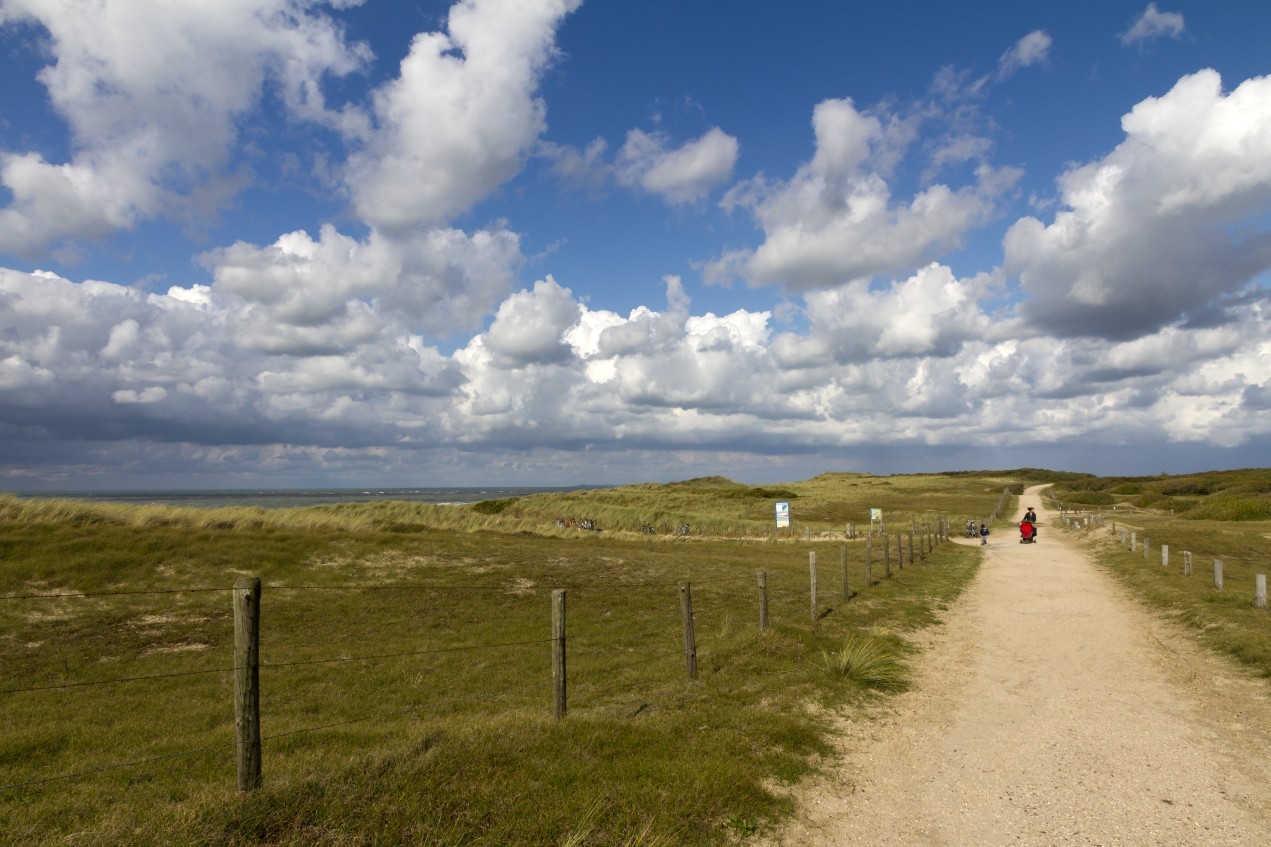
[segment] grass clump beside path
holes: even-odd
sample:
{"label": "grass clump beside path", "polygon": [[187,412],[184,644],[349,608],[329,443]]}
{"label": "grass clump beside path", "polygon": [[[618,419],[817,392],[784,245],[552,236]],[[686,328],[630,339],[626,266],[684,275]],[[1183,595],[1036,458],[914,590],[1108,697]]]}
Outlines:
{"label": "grass clump beside path", "polygon": [[[876,551],[871,584],[865,584],[864,541],[821,538],[775,546],[759,531],[751,539],[695,536],[689,545],[622,531],[562,533],[539,518],[560,504],[529,508],[518,500],[491,511],[399,504],[373,508],[316,508],[236,515],[32,501],[0,497],[0,685],[6,719],[0,738],[0,833],[23,845],[385,845],[723,844],[758,831],[791,810],[779,786],[801,778],[827,750],[828,711],[847,708],[889,685],[880,674],[827,672],[825,660],[863,633],[894,663],[909,651],[904,634],[933,622],[975,572],[979,550],[948,544],[885,578]],[[901,501],[973,514],[1000,496],[1002,478],[935,479],[925,500],[921,480],[843,476],[775,487],[752,497],[768,512],[774,490],[831,527],[876,507],[889,487]],[[261,577],[263,789],[243,796],[235,790],[230,587],[247,573]],[[666,513],[750,526],[750,496],[727,496],[734,484],[716,480],[683,485],[695,496],[666,504]],[[568,597],[569,715],[552,720],[549,646],[552,590],[564,588]],[[691,583],[700,677],[688,680],[681,638],[679,583]],[[770,628],[758,631],[758,570],[767,575]],[[809,605],[809,552],[819,557],[817,618]],[[628,506],[651,493],[617,491],[596,501]],[[717,501],[702,495],[702,487],[726,491]],[[847,551],[846,598],[839,568]]]}
{"label": "grass clump beside path", "polygon": [[[1271,513],[1256,521],[1249,516],[1263,513],[1271,499],[1271,470],[1244,470],[1173,477],[1119,478],[1090,478],[1073,487],[1057,485],[1049,493],[1054,499],[1082,512],[1102,515],[1103,526],[1082,530],[1096,545],[1098,560],[1141,598],[1197,632],[1197,637],[1211,648],[1232,657],[1263,677],[1271,678],[1271,610],[1253,607],[1256,574],[1271,574]],[[1223,590],[1214,587],[1213,560],[1223,560]],[[1120,529],[1133,532],[1138,550],[1120,542]],[[1192,574],[1184,575],[1185,557],[1191,553]],[[1148,539],[1148,557],[1143,556],[1143,539]],[[1092,498],[1081,496],[1089,491],[1104,496]],[[1168,559],[1163,563],[1162,548],[1168,547]]]}

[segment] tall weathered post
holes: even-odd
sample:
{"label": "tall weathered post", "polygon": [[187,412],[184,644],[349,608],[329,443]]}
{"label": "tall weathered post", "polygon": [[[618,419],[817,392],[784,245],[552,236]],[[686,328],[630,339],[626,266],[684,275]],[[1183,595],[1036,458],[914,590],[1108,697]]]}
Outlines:
{"label": "tall weathered post", "polygon": [[759,626],[761,631],[768,629],[768,606],[767,583],[766,571],[761,571],[757,573],[759,597]]}
{"label": "tall weathered post", "polygon": [[866,537],[865,554],[865,566],[866,588],[872,587],[872,535]]}
{"label": "tall weathered post", "polygon": [[560,589],[552,592],[552,665],[553,717],[560,720],[566,716],[567,708],[566,604],[566,590]]}
{"label": "tall weathered post", "polygon": [[696,679],[698,675],[691,591],[690,583],[686,581],[679,584],[683,625],[683,638],[687,673],[690,679]]}
{"label": "tall weathered post", "polygon": [[849,588],[847,554],[847,545],[843,543],[840,547],[840,563],[841,575],[842,597],[844,601],[848,600],[850,595]]}
{"label": "tall weathered post", "polygon": [[234,672],[235,720],[237,739],[237,779],[239,792],[258,790],[262,781],[262,759],[260,725],[259,659],[259,635],[261,582],[259,578],[238,580],[233,593],[233,607],[235,646]]}
{"label": "tall weathered post", "polygon": [[809,554],[810,585],[811,597],[811,619],[814,624],[817,622],[819,614],[817,598],[817,576],[816,553],[812,550]]}

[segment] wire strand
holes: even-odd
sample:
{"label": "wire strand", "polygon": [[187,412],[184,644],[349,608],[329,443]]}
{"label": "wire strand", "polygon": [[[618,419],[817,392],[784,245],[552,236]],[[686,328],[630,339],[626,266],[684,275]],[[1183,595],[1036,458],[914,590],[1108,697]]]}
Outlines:
{"label": "wire strand", "polygon": [[82,771],[18,783],[13,783],[0,786],[0,793],[32,786],[73,779],[126,768],[150,764],[157,762],[184,757],[211,750],[238,746],[236,742],[206,746],[176,753],[162,755],[125,763],[120,763]]}

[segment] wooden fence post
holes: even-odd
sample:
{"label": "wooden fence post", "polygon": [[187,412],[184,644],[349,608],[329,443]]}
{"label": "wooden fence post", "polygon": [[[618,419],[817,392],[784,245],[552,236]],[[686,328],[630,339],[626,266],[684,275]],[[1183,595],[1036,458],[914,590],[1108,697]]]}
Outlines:
{"label": "wooden fence post", "polygon": [[1223,561],[1220,559],[1213,559],[1213,587],[1222,592],[1224,586],[1223,569]]}
{"label": "wooden fence post", "polygon": [[566,717],[567,707],[566,623],[566,590],[561,589],[552,591],[552,675],[553,697],[553,716],[556,720]]}
{"label": "wooden fence post", "polygon": [[768,601],[766,571],[760,570],[757,576],[758,580],[759,602],[759,626],[761,631],[768,629]]}
{"label": "wooden fence post", "polygon": [[1267,608],[1267,580],[1265,574],[1255,574],[1255,588],[1254,607],[1263,609]]}
{"label": "wooden fence post", "polygon": [[915,563],[915,532],[912,528],[909,534],[909,565],[912,567]]}
{"label": "wooden fence post", "polygon": [[866,537],[865,554],[865,566],[866,588],[872,587],[872,535]]}
{"label": "wooden fence post", "polygon": [[683,624],[683,638],[687,672],[690,679],[697,679],[697,663],[690,583],[686,581],[679,584]]}
{"label": "wooden fence post", "polygon": [[848,600],[850,596],[848,576],[847,549],[847,545],[843,543],[840,547],[840,559],[841,575],[842,597],[844,601]]}
{"label": "wooden fence post", "polygon": [[1145,536],[1143,540],[1143,557],[1147,560],[1149,557],[1149,549],[1150,543],[1148,537]]}
{"label": "wooden fence post", "polygon": [[904,566],[904,558],[905,550],[904,535],[900,533],[897,533],[897,538],[898,556],[897,560],[898,570],[903,570]]}
{"label": "wooden fence post", "polygon": [[1162,567],[1166,569],[1169,565],[1169,546],[1166,544],[1162,544],[1161,549]]}
{"label": "wooden fence post", "polygon": [[1192,573],[1192,552],[1186,550],[1183,555],[1184,556],[1183,567],[1183,574],[1189,577]]}
{"label": "wooden fence post", "polygon": [[1130,548],[1132,553],[1138,552],[1137,539],[1137,532],[1133,530],[1130,534]]}
{"label": "wooden fence post", "polygon": [[816,552],[812,551],[809,554],[810,586],[811,594],[811,619],[814,624],[818,621],[817,584]]}
{"label": "wooden fence post", "polygon": [[890,536],[884,532],[883,536],[884,546],[884,573],[886,578],[890,578],[891,573],[890,568]]}
{"label": "wooden fence post", "polygon": [[235,642],[234,665],[235,719],[237,735],[237,782],[240,793],[259,789],[262,781],[262,756],[260,730],[259,681],[259,635],[261,582],[259,578],[238,579],[233,594],[233,613]]}

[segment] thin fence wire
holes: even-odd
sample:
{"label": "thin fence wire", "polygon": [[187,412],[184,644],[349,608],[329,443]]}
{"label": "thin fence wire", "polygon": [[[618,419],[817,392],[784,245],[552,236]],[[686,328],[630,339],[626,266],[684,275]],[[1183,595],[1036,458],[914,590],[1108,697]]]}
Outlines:
{"label": "thin fence wire", "polygon": [[[7,792],[23,788],[80,778],[97,774],[186,757],[212,750],[232,750],[240,745],[236,741],[203,746],[188,750],[47,777],[15,783],[0,785],[0,792]],[[485,694],[414,704],[410,706],[317,726],[281,732],[261,738],[262,743],[293,736],[324,731],[329,729],[393,717],[433,708],[465,702],[495,699]],[[550,686],[550,682],[538,682],[503,690],[497,696],[505,696],[511,693]]]}
{"label": "thin fence wire", "polygon": [[[506,591],[508,585],[402,584],[369,585],[357,584],[317,585],[313,584],[290,585],[282,584],[263,584],[261,592],[340,591],[350,592],[399,591],[430,591],[491,592]],[[90,592],[60,592],[13,595],[0,595],[0,601],[137,596],[156,596],[233,591],[233,586],[202,586],[171,589],[148,589]],[[674,589],[679,583],[675,580],[643,580],[628,582],[615,581],[590,583],[563,583],[525,588],[526,593],[540,594],[561,588],[566,590],[593,588],[651,588]],[[737,581],[741,577],[720,577],[703,580],[694,580],[690,577],[684,577],[695,585],[706,585]]]}
{"label": "thin fence wire", "polygon": [[[641,621],[618,628],[588,629],[568,636],[572,647],[585,646],[576,655],[593,656],[624,647],[601,644],[618,636],[633,640],[657,639],[666,641],[649,655],[593,667],[581,662],[571,669],[571,678],[598,691],[606,675],[676,659],[679,640],[674,614],[668,612],[666,624],[650,630]],[[694,588],[726,586],[746,587],[743,594],[702,592],[697,600],[708,605],[695,611],[695,624],[708,623],[718,615],[749,614],[757,586],[755,574],[747,573],[703,579],[685,578]],[[550,686],[549,680],[512,688],[494,695],[484,694],[435,700],[366,716],[277,733],[261,739],[262,743],[467,702],[491,702],[517,692]],[[333,658],[261,663],[260,668],[266,670],[305,666],[388,660],[437,654],[549,644],[555,639],[546,638]],[[264,586],[267,592],[386,591],[438,591],[506,592],[507,585],[312,585]],[[0,786],[2,792],[192,756],[216,749],[232,749],[238,745],[222,743],[80,771]],[[232,673],[241,668],[231,667],[123,677],[97,681],[83,681],[0,690],[2,695],[206,675]],[[0,600],[19,600],[170,595],[233,591],[226,586],[175,589],[97,592],[65,592],[2,596]],[[782,572],[782,566],[768,571],[768,596],[782,600],[797,597],[806,599],[805,579]],[[664,580],[564,584],[566,590],[605,589],[654,589],[673,593],[681,580]],[[645,696],[676,689],[681,683],[672,682],[653,687]],[[550,589],[529,588],[536,596]]]}
{"label": "thin fence wire", "polygon": [[237,742],[223,742],[213,745],[209,745],[180,752],[151,757],[144,759],[110,765],[23,782],[0,785],[0,793],[54,782],[70,780],[117,770],[151,764],[158,762],[191,756],[199,753],[217,749],[232,749],[237,747]]}
{"label": "thin fence wire", "polygon": [[679,661],[675,666],[675,673],[684,674],[683,655],[668,651],[647,656],[642,659],[612,663],[598,667],[588,667],[581,669],[570,668],[571,695],[577,690],[576,686],[583,684],[595,687],[601,687],[604,681],[617,671],[641,668],[659,662],[674,662],[678,657]]}
{"label": "thin fence wire", "polygon": [[132,682],[204,675],[232,673],[238,668],[218,668],[201,670],[114,678],[106,680],[73,682],[20,688],[0,689],[0,694],[11,694],[98,686]]}
{"label": "thin fence wire", "polygon": [[[375,661],[427,655],[550,643],[552,638],[522,641],[440,648],[395,653],[294,661],[260,663],[258,667],[262,670],[312,665]],[[12,694],[29,692],[99,686],[132,682],[191,676],[232,673],[243,668],[235,667],[114,678],[106,680],[85,681],[7,689],[0,689],[0,694]]]}
{"label": "thin fence wire", "polygon": [[[424,703],[416,703],[409,706],[377,713],[357,718],[353,718],[318,726],[286,731],[260,738],[262,743],[303,734],[309,734],[335,728],[404,715],[428,709],[433,709],[463,703],[494,700],[496,698],[485,694],[431,701]],[[551,686],[551,681],[541,681],[503,690],[496,696],[505,696],[510,693]]]}
{"label": "thin fence wire", "polygon": [[[571,651],[580,645],[586,650],[621,649],[620,643],[616,644],[615,639],[620,638],[624,641],[631,641],[659,636],[671,636],[679,639],[681,633],[679,624],[668,621],[665,625],[633,632],[634,626],[617,631],[570,633],[566,637]],[[588,647],[589,644],[597,644],[594,648]]]}
{"label": "thin fence wire", "polygon": [[231,592],[233,587],[195,587],[178,589],[110,591],[102,592],[67,592],[18,595],[6,595],[0,596],[0,601],[13,600],[110,597],[127,596],[154,596],[193,593],[224,592]]}
{"label": "thin fence wire", "polygon": [[363,656],[261,663],[260,670],[314,665],[383,660],[428,655],[540,644],[551,643],[551,638],[510,642],[461,646],[384,654],[372,654]]}

